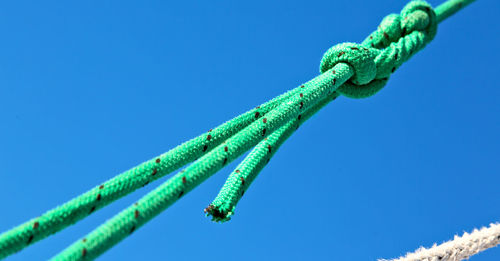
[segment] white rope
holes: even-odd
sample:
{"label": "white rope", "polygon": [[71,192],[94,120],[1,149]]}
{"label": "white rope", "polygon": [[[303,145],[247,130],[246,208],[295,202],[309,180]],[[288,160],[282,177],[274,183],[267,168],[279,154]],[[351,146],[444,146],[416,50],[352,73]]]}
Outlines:
{"label": "white rope", "polygon": [[[475,229],[472,233],[466,233],[461,237],[456,235],[454,239],[439,245],[434,244],[431,248],[427,249],[423,247],[419,248],[413,253],[409,253],[404,257],[390,260],[393,261],[455,261],[467,259],[473,255],[490,248],[497,246],[500,242],[500,224],[492,224],[487,228],[483,228],[479,230]],[[381,261],[389,261],[383,259]]]}

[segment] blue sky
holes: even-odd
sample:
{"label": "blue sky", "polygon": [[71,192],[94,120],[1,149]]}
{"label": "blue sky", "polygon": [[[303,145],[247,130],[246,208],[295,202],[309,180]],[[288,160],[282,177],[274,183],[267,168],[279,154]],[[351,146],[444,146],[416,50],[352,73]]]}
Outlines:
{"label": "blue sky", "polygon": [[[64,202],[123,171],[157,155],[316,76],[322,54],[331,46],[345,41],[361,42],[387,14],[400,11],[407,1],[314,0],[310,1],[53,1],[9,1],[0,4],[0,164],[0,200],[2,204],[0,231],[4,231]],[[230,223],[215,224],[202,211],[215,196],[237,161],[221,171],[131,236],[102,256],[101,260],[312,260],[367,260],[396,257],[408,251],[448,240],[454,235],[500,220],[500,137],[500,91],[498,82],[500,25],[495,19],[500,12],[500,1],[478,1],[439,25],[436,39],[397,71],[383,90],[373,97],[357,101],[341,97],[310,119],[286,142],[246,193]],[[12,256],[7,260],[39,260],[51,257],[133,202],[166,179],[161,179],[112,204],[77,224]],[[500,249],[492,249],[470,260],[500,260]],[[442,1],[430,1],[435,7]]]}

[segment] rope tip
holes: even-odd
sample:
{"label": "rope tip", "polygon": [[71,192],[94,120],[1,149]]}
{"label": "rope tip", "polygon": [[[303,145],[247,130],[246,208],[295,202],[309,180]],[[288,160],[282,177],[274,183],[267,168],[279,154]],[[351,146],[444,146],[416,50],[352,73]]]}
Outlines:
{"label": "rope tip", "polygon": [[226,211],[222,209],[211,204],[209,206],[204,209],[206,216],[210,216],[212,217],[212,221],[217,222],[221,222],[221,223],[229,221],[231,219],[231,215],[234,214],[230,211]]}

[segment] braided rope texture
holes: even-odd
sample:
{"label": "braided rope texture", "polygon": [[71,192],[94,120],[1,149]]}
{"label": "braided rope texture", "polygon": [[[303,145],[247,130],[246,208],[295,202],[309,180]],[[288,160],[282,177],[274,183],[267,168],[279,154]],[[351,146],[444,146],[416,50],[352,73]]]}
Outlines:
{"label": "braided rope texture", "polygon": [[184,143],[169,151],[113,178],[76,198],[44,214],[0,235],[0,258],[7,256],[74,223],[119,198],[193,161],[195,162],[143,197],[136,203],[122,211],[82,239],[73,244],[54,258],[54,260],[75,260],[95,258],[130,234],[219,170],[254,146],[256,147],[243,162],[246,176],[230,177],[228,183],[239,186],[228,192],[238,194],[227,197],[220,201],[222,205],[228,205],[224,210],[225,215],[218,215],[213,207],[207,211],[216,220],[226,220],[234,210],[235,205],[247,187],[260,171],[279,146],[287,139],[300,124],[340,94],[355,98],[369,97],[379,91],[386,83],[390,74],[398,67],[432,40],[436,32],[437,24],[473,0],[451,0],[447,7],[441,11],[446,17],[437,13],[426,3],[422,1],[410,2],[399,15],[391,15],[385,18],[380,27],[361,44],[346,43],[335,46],[326,52],[320,66],[321,74],[308,82],[193,139]]}
{"label": "braided rope texture", "polygon": [[[391,259],[390,261],[456,261],[467,259],[474,255],[487,249],[492,248],[500,244],[500,224],[492,224],[488,227],[479,230],[475,229],[472,233],[464,233],[461,237],[456,235],[454,239],[439,245],[434,244],[431,248],[427,249],[423,247],[419,248],[413,253],[408,253],[406,256],[395,259]],[[381,261],[389,261],[389,260],[382,259]]]}

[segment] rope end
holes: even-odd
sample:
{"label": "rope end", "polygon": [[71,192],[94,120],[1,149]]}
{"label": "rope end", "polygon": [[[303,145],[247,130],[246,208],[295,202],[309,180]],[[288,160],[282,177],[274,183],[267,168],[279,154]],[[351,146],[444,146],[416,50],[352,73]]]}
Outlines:
{"label": "rope end", "polygon": [[232,215],[234,214],[233,211],[228,211],[224,210],[220,207],[217,207],[212,204],[209,205],[209,206],[204,209],[206,216],[210,216],[212,217],[212,221],[219,223],[219,222],[223,223],[228,221],[230,220]]}

